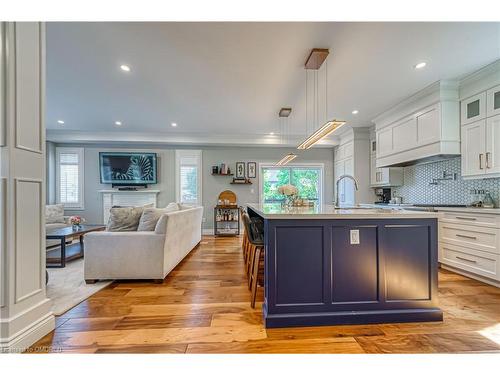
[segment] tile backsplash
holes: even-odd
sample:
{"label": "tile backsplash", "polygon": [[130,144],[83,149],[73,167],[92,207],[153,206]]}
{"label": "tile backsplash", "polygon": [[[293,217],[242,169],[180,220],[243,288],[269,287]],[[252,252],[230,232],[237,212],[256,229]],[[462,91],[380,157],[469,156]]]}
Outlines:
{"label": "tile backsplash", "polygon": [[[471,192],[472,189],[489,191],[498,207],[500,196],[500,178],[471,180],[463,180],[461,176],[461,159],[460,157],[438,162],[418,165],[404,168],[404,186],[393,188],[393,195],[403,197],[403,203],[428,204],[471,204],[476,198]],[[433,178],[442,178],[444,170],[448,173],[457,173],[457,180],[441,181],[436,185],[431,185]]]}

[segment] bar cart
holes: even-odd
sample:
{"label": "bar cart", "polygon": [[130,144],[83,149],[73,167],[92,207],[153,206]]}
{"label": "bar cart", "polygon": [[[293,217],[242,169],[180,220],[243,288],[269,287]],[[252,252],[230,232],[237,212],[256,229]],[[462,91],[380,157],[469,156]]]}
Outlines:
{"label": "bar cart", "polygon": [[220,193],[218,197],[218,202],[214,209],[214,236],[236,236],[240,234],[240,213],[237,201],[236,194],[229,190],[227,190]]}

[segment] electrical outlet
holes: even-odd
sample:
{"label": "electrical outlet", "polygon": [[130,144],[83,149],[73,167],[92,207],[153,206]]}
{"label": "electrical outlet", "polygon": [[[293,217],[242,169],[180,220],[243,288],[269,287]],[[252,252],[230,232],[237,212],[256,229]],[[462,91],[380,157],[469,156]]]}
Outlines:
{"label": "electrical outlet", "polygon": [[360,239],[359,230],[350,230],[350,244],[353,245],[360,244]]}
{"label": "electrical outlet", "polygon": [[203,224],[204,223],[206,222],[206,218],[204,216],[202,219]]}

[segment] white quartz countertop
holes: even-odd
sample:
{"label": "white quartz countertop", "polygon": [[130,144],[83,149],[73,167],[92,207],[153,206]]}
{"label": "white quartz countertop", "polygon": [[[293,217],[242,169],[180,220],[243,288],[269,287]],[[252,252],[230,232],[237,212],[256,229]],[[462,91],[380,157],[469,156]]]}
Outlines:
{"label": "white quartz countertop", "polygon": [[487,208],[465,207],[436,207],[437,212],[438,211],[447,212],[457,212],[468,213],[485,214],[489,214],[500,215],[500,208]]}
{"label": "white quartz countertop", "polygon": [[438,218],[439,214],[435,212],[397,210],[380,209],[372,208],[336,208],[332,205],[322,205],[311,207],[293,207],[287,208],[278,203],[250,204],[246,205],[265,219],[398,219],[421,218]]}

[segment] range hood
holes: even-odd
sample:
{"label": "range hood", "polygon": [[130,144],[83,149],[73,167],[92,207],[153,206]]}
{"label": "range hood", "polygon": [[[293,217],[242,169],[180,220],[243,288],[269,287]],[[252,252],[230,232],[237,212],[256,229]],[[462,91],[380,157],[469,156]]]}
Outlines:
{"label": "range hood", "polygon": [[404,167],[416,165],[432,163],[452,159],[460,157],[460,154],[438,154],[434,155],[405,161],[399,162],[392,164],[382,165],[377,163],[377,167],[381,168],[382,167]]}
{"label": "range hood", "polygon": [[377,155],[376,166],[380,168],[387,167],[401,167],[444,160],[460,156],[460,122],[458,85],[457,81],[440,81],[421,91],[380,115],[372,121],[376,124],[375,131],[376,135]]}

